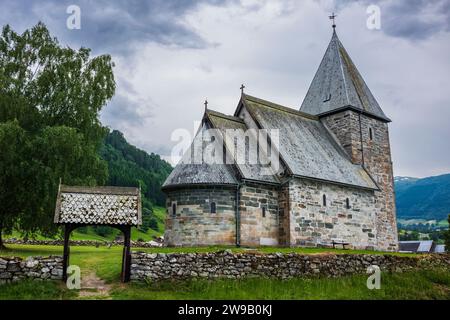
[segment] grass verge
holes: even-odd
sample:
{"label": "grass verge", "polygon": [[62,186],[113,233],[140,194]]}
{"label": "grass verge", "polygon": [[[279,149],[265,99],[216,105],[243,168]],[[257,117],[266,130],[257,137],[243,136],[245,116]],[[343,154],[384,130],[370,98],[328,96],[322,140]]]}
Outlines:
{"label": "grass verge", "polygon": [[405,299],[439,299],[446,300],[450,299],[450,274],[444,270],[428,270],[422,271],[399,273],[382,273],[381,289],[369,290],[366,285],[367,275],[357,275],[334,278],[298,279],[281,280],[256,278],[237,280],[229,280],[225,279],[212,281],[202,280],[194,280],[182,283],[165,282],[157,284],[131,284],[126,287],[116,287],[109,293],[113,299],[213,299],[224,299],[251,300],[255,299],[308,300],[329,300],[342,299],[347,300],[386,299],[390,300]]}
{"label": "grass verge", "polygon": [[0,285],[0,300],[67,300],[76,298],[78,295],[76,291],[68,290],[63,283],[55,281],[38,281],[24,280],[18,282]]}

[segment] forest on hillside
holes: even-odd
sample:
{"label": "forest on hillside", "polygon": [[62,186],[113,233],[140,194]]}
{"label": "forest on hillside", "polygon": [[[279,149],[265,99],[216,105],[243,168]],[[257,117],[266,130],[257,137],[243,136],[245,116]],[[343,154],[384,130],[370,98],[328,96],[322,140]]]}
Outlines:
{"label": "forest on hillside", "polygon": [[[161,189],[162,185],[172,169],[171,165],[158,155],[153,153],[149,154],[128,143],[121,131],[115,130],[108,133],[100,150],[100,157],[108,163],[108,179],[106,184],[113,186],[141,187],[143,206],[142,205],[143,225],[139,228],[145,232],[150,228],[156,231],[163,231],[158,229],[157,217],[153,213],[153,206],[165,206],[165,196]],[[101,233],[105,233],[104,228],[96,230]]]}
{"label": "forest on hillside", "polygon": [[153,153],[149,154],[128,143],[121,132],[117,130],[113,130],[106,137],[103,145],[100,151],[101,158],[108,162],[108,184],[115,186],[130,186],[141,187],[142,192],[146,199],[159,206],[164,206],[165,197],[161,189],[161,185],[170,173],[172,169],[171,165],[166,161],[161,159],[159,155]]}

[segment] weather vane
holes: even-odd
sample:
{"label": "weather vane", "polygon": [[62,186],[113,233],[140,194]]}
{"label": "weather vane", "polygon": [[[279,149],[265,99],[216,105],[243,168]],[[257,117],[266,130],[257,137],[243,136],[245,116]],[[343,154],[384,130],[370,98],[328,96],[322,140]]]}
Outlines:
{"label": "weather vane", "polygon": [[335,18],[338,16],[336,15],[335,14],[333,11],[332,15],[329,16],[329,19],[332,20],[333,24],[332,23],[333,30],[336,26],[335,21]]}

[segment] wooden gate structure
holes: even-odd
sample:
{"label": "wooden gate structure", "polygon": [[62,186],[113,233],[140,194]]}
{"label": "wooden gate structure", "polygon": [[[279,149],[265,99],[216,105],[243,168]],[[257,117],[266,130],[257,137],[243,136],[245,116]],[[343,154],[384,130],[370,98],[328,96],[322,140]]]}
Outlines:
{"label": "wooden gate structure", "polygon": [[69,265],[70,247],[69,242],[71,232],[80,227],[100,225],[112,227],[121,230],[124,236],[124,244],[122,262],[121,282],[128,282],[130,279],[131,255],[131,227],[141,225],[142,221],[141,195],[139,188],[122,187],[92,187],[66,186],[60,184],[58,191],[54,221],[57,224],[64,226],[63,281],[67,281],[67,269]]}

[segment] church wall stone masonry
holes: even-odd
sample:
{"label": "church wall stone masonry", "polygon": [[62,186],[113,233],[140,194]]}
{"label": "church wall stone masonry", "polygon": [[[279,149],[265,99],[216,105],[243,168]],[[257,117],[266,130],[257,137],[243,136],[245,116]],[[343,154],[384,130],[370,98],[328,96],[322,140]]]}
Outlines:
{"label": "church wall stone masonry", "polygon": [[[169,210],[166,220],[165,242],[171,243],[176,246],[207,245],[226,245],[234,242],[236,231],[235,208],[235,199],[236,193],[235,189],[214,187],[208,188],[198,188],[174,190],[167,193],[167,206]],[[216,213],[211,213],[210,208],[212,202],[217,202]]]}
{"label": "church wall stone masonry", "polygon": [[[350,188],[319,182],[311,182],[295,178],[289,185],[289,193],[291,205],[289,220],[292,221],[290,232],[290,243],[301,246],[313,246],[329,244],[334,240],[344,240],[352,244],[354,248],[373,249],[377,246],[376,238],[375,211],[375,200],[372,192],[355,188]],[[327,205],[323,206],[323,197],[325,193]],[[346,204],[347,198],[351,206],[347,209]]]}

